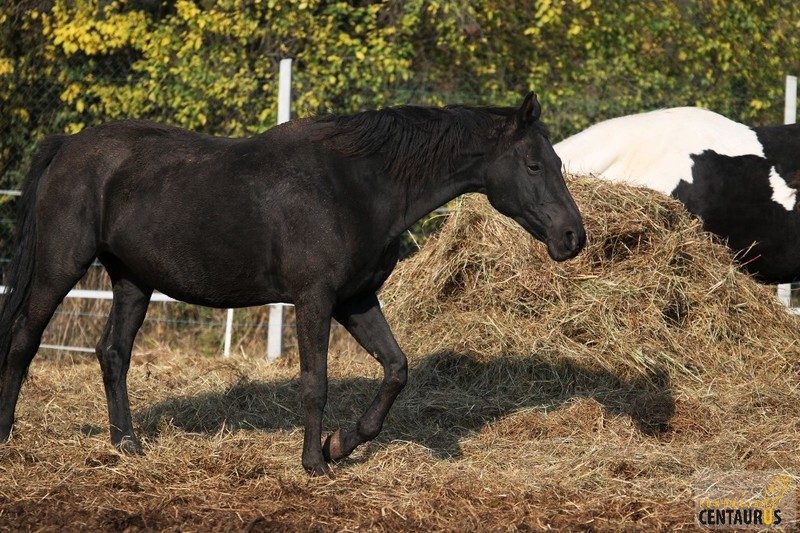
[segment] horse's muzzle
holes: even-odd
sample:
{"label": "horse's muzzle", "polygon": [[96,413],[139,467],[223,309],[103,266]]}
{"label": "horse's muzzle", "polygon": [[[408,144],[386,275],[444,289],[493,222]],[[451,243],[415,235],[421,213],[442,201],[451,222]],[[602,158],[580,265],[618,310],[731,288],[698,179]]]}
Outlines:
{"label": "horse's muzzle", "polygon": [[556,261],[564,261],[573,258],[584,248],[586,241],[586,234],[582,223],[571,227],[561,228],[552,228],[548,233],[548,237],[546,243],[549,256]]}

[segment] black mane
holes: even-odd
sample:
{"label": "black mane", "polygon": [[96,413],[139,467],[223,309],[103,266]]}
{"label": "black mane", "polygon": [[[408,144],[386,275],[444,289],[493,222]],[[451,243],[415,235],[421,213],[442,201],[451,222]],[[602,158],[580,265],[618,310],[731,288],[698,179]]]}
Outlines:
{"label": "black mane", "polygon": [[[453,172],[456,161],[453,155],[461,152],[477,139],[498,136],[509,121],[497,121],[497,117],[510,118],[516,114],[517,108],[468,107],[459,105],[441,108],[412,106],[405,106],[366,111],[350,115],[333,115],[317,117],[313,120],[319,124],[330,124],[334,127],[324,133],[323,139],[329,147],[348,157],[359,157],[383,154],[386,160],[386,170],[393,178],[409,183],[433,174],[441,175]],[[543,135],[547,136],[546,130],[537,123],[537,127]]]}

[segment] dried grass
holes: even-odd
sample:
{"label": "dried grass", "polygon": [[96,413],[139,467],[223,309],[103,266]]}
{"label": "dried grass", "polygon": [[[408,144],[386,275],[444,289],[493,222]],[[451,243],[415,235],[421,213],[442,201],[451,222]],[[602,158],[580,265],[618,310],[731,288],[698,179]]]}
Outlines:
{"label": "dried grass", "polygon": [[664,372],[696,378],[721,369],[745,371],[750,353],[776,354],[777,359],[758,359],[758,364],[785,365],[785,355],[799,353],[793,337],[797,324],[773,296],[774,289],[756,284],[735,269],[727,249],[701,230],[700,221],[687,217],[680,203],[644,189],[612,187],[591,179],[572,179],[570,185],[582,206],[589,239],[586,250],[572,261],[553,265],[542,247],[511,220],[497,215],[481,195],[465,199],[440,234],[414,258],[397,269],[383,297],[399,335],[405,337],[409,351],[427,353],[453,349],[491,359],[504,354],[534,354],[549,363],[565,358],[591,370],[611,372],[627,380]]}
{"label": "dried grass", "polygon": [[[299,466],[302,433],[296,352],[273,366],[258,358],[190,357],[184,350],[138,350],[129,377],[136,422],[148,453],[143,459],[118,456],[109,445],[100,372],[92,358],[36,359],[21,398],[15,437],[0,450],[0,523],[10,529],[46,531],[88,529],[115,531],[524,531],[549,529],[595,531],[694,529],[692,475],[710,470],[800,470],[800,349],[796,340],[798,321],[775,300],[773,290],[756,284],[735,269],[725,248],[708,237],[677,203],[650,192],[583,178],[571,178],[569,184],[584,215],[589,237],[588,249],[572,262],[553,264],[540,245],[477,198],[465,199],[436,238],[398,268],[381,295],[391,322],[411,361],[410,384],[397,401],[381,436],[336,468],[336,480],[308,478]],[[351,423],[377,390],[381,370],[352,344],[337,344],[330,357],[330,398],[326,429]]]}

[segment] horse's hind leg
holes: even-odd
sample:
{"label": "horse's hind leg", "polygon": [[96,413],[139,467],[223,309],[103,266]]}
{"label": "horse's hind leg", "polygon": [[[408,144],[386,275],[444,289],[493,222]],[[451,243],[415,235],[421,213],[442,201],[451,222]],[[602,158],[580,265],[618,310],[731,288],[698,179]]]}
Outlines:
{"label": "horse's hind leg", "polygon": [[38,350],[43,332],[58,306],[69,291],[85,273],[88,267],[77,268],[69,274],[65,274],[62,269],[56,276],[48,266],[38,262],[31,283],[29,301],[21,310],[14,322],[11,331],[11,339],[5,364],[0,372],[0,442],[9,439],[14,420],[14,414],[21,387],[31,362]]}
{"label": "horse's hind leg", "polygon": [[357,446],[375,438],[381,430],[384,421],[395,400],[407,382],[407,359],[397,343],[382,313],[377,297],[373,294],[363,298],[347,302],[335,310],[334,318],[343,325],[367,352],[380,362],[384,370],[384,377],[377,394],[372,403],[357,422],[355,427],[344,431],[338,430],[328,437],[322,449],[326,460],[338,460],[351,454]]}
{"label": "horse's hind leg", "polygon": [[101,260],[111,276],[113,296],[112,308],[102,336],[96,348],[96,353],[101,366],[109,416],[111,441],[122,453],[141,454],[142,449],[132,427],[132,420],[127,387],[127,373],[130,365],[131,353],[135,337],[144,320],[153,289],[143,284],[114,258],[101,256]]}

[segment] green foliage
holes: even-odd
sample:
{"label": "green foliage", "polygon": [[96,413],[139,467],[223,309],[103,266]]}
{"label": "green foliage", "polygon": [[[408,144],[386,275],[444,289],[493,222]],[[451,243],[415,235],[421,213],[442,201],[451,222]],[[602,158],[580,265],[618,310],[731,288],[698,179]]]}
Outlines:
{"label": "green foliage", "polygon": [[52,9],[42,15],[42,33],[51,56],[60,65],[61,101],[74,112],[74,119],[65,128],[72,133],[99,121],[132,116],[158,118],[189,128],[229,135],[241,135],[261,131],[275,123],[277,112],[277,65],[283,56],[297,57],[295,108],[307,113],[356,110],[368,105],[382,105],[391,85],[410,76],[408,52],[395,46],[395,29],[379,24],[380,4],[353,7],[344,2],[295,2],[224,0],[209,3],[177,0],[169,13],[158,19],[123,0],[106,3],[90,0],[57,0]]}
{"label": "green foliage", "polygon": [[705,106],[740,121],[751,123],[780,122],[782,115],[784,76],[800,73],[800,4],[789,0],[702,0],[678,2],[620,0],[612,4],[582,0],[483,0],[457,2],[413,0],[407,4],[410,12],[423,12],[412,43],[415,47],[413,68],[417,80],[430,90],[437,101],[450,101],[454,94],[493,103],[514,103],[529,86],[539,90],[556,139],[571,134],[598,120],[661,107],[691,105]]}
{"label": "green foliage", "polygon": [[34,143],[47,132],[74,132],[94,123],[125,117],[151,118],[219,135],[248,135],[268,128],[276,122],[278,62],[285,56],[296,58],[293,85],[295,115],[342,112],[403,103],[439,104],[460,102],[499,105],[517,103],[526,90],[537,89],[556,140],[601,119],[665,106],[702,105],[749,124],[780,122],[785,74],[800,73],[800,4],[794,0],[696,0],[692,1],[622,0],[611,4],[588,0],[370,0],[353,3],[325,0],[41,0],[0,4],[0,167],[4,188],[18,187]]}

